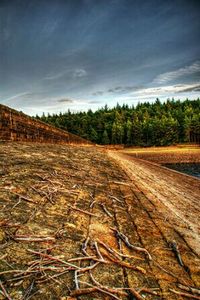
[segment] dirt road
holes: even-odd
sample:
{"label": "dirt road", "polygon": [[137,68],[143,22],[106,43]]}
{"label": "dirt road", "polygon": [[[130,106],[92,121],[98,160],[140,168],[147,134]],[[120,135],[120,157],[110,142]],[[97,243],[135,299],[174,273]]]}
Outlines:
{"label": "dirt road", "polygon": [[[187,177],[176,176],[168,171],[159,171],[144,162],[132,161],[114,152],[109,153],[96,147],[76,147],[70,146],[12,143],[0,144],[0,280],[0,299],[58,299],[62,300],[83,299],[149,299],[153,300],[164,299],[185,299],[184,293],[192,299],[199,299],[200,263],[197,235],[198,231],[197,208],[199,182]],[[163,183],[166,188],[168,179],[175,181],[170,191],[159,189]],[[190,200],[192,204],[193,218],[188,208],[188,219],[186,210]],[[181,185],[184,181],[184,187],[181,191]],[[166,203],[170,194],[170,202]],[[192,295],[191,287],[195,288]],[[159,176],[161,181],[157,182]]]}
{"label": "dirt road", "polygon": [[131,156],[114,152],[110,152],[110,156],[116,159],[117,161],[127,173],[133,182],[146,196],[148,200],[154,204],[161,217],[165,219],[167,223],[171,224],[187,242],[193,250],[195,252],[200,256],[200,180],[177,172],[172,171],[155,163],[140,159],[136,159]]}

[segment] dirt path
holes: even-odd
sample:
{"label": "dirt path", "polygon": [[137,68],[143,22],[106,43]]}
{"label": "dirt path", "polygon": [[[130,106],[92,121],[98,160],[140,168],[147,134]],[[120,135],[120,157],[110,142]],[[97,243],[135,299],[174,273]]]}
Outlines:
{"label": "dirt path", "polygon": [[[160,184],[155,183],[161,174],[146,163],[128,161],[125,157],[112,152],[108,155],[103,149],[92,147],[81,147],[14,143],[0,144],[0,292],[0,299],[41,299],[45,300],[54,299],[66,300],[83,299],[147,299],[151,300],[168,299],[185,299],[180,293],[189,293],[192,299],[191,291],[184,291],[179,284],[189,287],[198,287],[200,276],[199,269],[200,261],[197,248],[198,240],[196,236],[198,229],[197,223],[190,215],[187,220],[185,204],[174,204],[184,195],[188,202],[190,197],[188,192],[193,180],[185,179],[185,188],[181,190],[182,176],[177,182],[174,178],[173,190],[170,191],[170,205],[166,203],[166,190],[160,191]],[[196,189],[199,185],[194,181],[191,196],[194,211],[198,209],[198,194]],[[179,250],[179,259],[175,250],[176,245]],[[166,184],[164,177],[160,183]]]}
{"label": "dirt path", "polygon": [[177,172],[174,172],[157,164],[146,161],[140,159],[136,159],[127,155],[114,152],[110,152],[110,156],[116,159],[118,162],[129,175],[132,180],[147,197],[155,204],[157,209],[163,218],[165,218],[180,234],[184,236],[186,240],[193,250],[195,252],[200,256],[200,180],[189,176],[183,175]]}

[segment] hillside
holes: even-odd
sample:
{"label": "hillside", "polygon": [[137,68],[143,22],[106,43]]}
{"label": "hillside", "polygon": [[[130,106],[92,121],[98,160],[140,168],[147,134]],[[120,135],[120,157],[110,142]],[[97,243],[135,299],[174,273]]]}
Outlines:
{"label": "hillside", "polygon": [[200,181],[190,176],[181,175],[158,166],[150,166],[148,162],[132,159],[127,162],[127,158],[117,152],[110,152],[98,147],[87,147],[64,145],[9,143],[0,143],[0,201],[1,205],[0,216],[0,259],[1,290],[0,299],[95,299],[178,299],[199,299],[200,263],[199,250],[199,195]]}

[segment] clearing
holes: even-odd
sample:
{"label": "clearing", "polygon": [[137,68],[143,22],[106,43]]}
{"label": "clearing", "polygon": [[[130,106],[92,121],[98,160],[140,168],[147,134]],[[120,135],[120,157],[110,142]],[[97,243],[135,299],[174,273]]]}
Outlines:
{"label": "clearing", "polygon": [[[89,147],[7,142],[0,145],[0,299],[58,299],[62,300],[83,299],[169,299],[200,299],[200,240],[199,235],[200,227],[199,217],[200,183],[199,179],[172,171],[157,164],[144,160],[144,157],[136,158],[134,152],[108,151],[99,147]],[[199,160],[200,152],[197,148],[194,155]]]}

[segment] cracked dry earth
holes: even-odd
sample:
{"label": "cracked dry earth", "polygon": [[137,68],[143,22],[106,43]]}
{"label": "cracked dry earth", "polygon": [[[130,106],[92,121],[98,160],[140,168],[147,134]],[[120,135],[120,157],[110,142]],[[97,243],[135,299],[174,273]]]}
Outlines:
{"label": "cracked dry earth", "polygon": [[107,153],[103,148],[74,146],[15,143],[0,143],[0,299],[59,299],[63,300],[88,299],[200,299],[199,283],[200,279],[199,235],[199,180],[185,175],[179,175],[174,172],[141,160],[129,158],[114,151]]}

